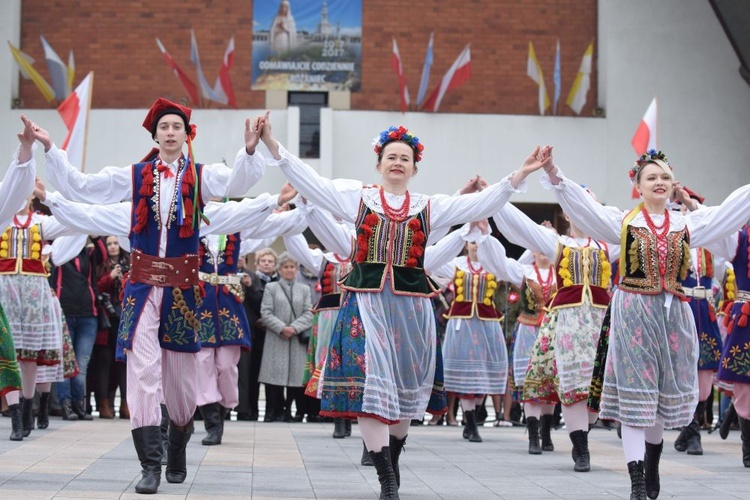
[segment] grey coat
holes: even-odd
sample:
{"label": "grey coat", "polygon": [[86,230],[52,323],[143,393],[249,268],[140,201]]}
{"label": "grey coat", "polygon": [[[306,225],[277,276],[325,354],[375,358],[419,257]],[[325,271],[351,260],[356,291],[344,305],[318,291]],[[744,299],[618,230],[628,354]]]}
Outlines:
{"label": "grey coat", "polygon": [[[261,305],[261,320],[267,329],[259,377],[260,382],[279,386],[298,387],[303,386],[303,378],[306,360],[307,343],[301,343],[297,337],[287,339],[280,334],[281,330],[288,325],[293,327],[298,334],[311,328],[313,316],[311,309],[311,293],[308,286],[295,282],[291,284],[291,292],[289,282],[283,280],[266,284]],[[293,305],[293,312],[289,300],[289,296]]]}

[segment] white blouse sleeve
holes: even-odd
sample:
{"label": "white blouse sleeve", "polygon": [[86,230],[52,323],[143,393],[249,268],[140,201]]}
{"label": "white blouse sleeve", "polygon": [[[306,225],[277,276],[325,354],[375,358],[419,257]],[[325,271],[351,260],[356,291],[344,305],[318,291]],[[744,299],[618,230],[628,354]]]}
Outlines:
{"label": "white blouse sleeve", "polygon": [[307,207],[307,220],[310,228],[323,245],[327,249],[341,256],[351,255],[354,243],[354,228],[351,224],[337,221],[329,212],[313,205]]}
{"label": "white blouse sleeve", "polygon": [[502,281],[507,281],[519,287],[522,285],[525,275],[525,271],[523,266],[515,260],[507,257],[506,250],[502,244],[495,237],[488,237],[478,246],[477,257],[483,268],[499,277]]}
{"label": "white blouse sleeve", "polygon": [[79,235],[61,236],[55,239],[51,246],[50,257],[54,266],[61,266],[78,256],[85,246],[88,240],[88,234],[77,234]]}
{"label": "white blouse sleeve", "polygon": [[201,223],[201,234],[205,235],[212,234],[232,234],[245,230],[249,230],[261,224],[271,215],[273,210],[278,207],[277,202],[277,196],[272,196],[266,192],[254,198],[245,198],[238,202],[234,201],[228,201],[223,203],[211,202],[205,205],[204,214],[209,219],[210,224]]}
{"label": "white blouse sleeve", "polygon": [[720,206],[702,207],[685,215],[690,237],[690,247],[706,247],[710,242],[728,237],[741,228],[750,218],[750,184],[739,188],[730,194]]}
{"label": "white blouse sleeve", "polygon": [[362,182],[342,179],[334,181],[321,176],[311,167],[279,145],[281,160],[269,160],[269,164],[280,168],[298,192],[313,203],[323,208],[338,217],[350,222],[354,222],[358,212],[361,199]]}
{"label": "white blouse sleeve", "polygon": [[324,259],[323,252],[317,249],[314,250],[309,248],[307,241],[302,234],[297,234],[292,236],[284,236],[283,240],[287,251],[300,264],[316,274],[320,273],[322,265]]}
{"label": "white blouse sleeve", "polygon": [[513,188],[510,181],[511,175],[479,192],[459,196],[437,195],[430,196],[430,222],[431,230],[486,219],[499,210],[510,198],[512,194],[524,191],[526,186],[522,183],[518,190]]}
{"label": "white blouse sleeve", "polygon": [[465,243],[472,233],[469,232],[470,226],[467,224],[460,229],[452,232],[433,245],[427,247],[425,251],[424,266],[427,273],[441,277],[448,278],[453,276],[455,269],[454,260],[464,247]]}
{"label": "white blouse sleeve", "polygon": [[739,244],[739,232],[736,232],[731,235],[721,240],[715,240],[705,245],[705,248],[717,257],[729,262],[733,261],[736,256]]}
{"label": "white blouse sleeve", "polygon": [[525,248],[541,253],[553,260],[556,255],[559,236],[554,230],[536,223],[520,210],[512,204],[505,204],[493,217],[499,231],[510,241]]}
{"label": "white blouse sleeve", "polygon": [[[106,236],[110,235],[125,236],[130,234],[131,210],[132,202],[125,202],[107,205],[95,206],[69,201],[58,192],[48,192],[45,204],[49,207],[53,214],[57,225],[63,225],[70,228],[78,233]],[[45,238],[53,239],[54,237],[45,231]],[[55,223],[48,223],[55,229]]]}
{"label": "white blouse sleeve", "polygon": [[66,198],[72,201],[77,202],[96,204],[106,204],[115,203],[132,198],[132,166],[122,167],[106,167],[97,173],[86,174],[70,164],[66,152],[53,145],[46,154],[47,175],[51,185],[56,189]]}
{"label": "white blouse sleeve", "polygon": [[255,239],[276,238],[285,234],[293,234],[302,233],[307,227],[307,219],[303,210],[297,209],[277,213],[273,213],[266,218],[261,224],[251,229],[243,230],[241,234],[242,239]]}
{"label": "white blouse sleeve", "polygon": [[597,240],[615,244],[620,242],[622,224],[624,213],[616,207],[605,207],[598,202],[580,185],[566,178],[559,167],[556,176],[562,180],[556,185],[552,184],[546,172],[542,175],[542,183],[546,189],[552,188],[558,202],[577,227],[590,237]]}
{"label": "white blouse sleeve", "polygon": [[261,179],[265,170],[265,161],[260,153],[249,155],[243,146],[238,152],[235,159],[234,165],[231,169],[222,163],[210,164],[204,164],[202,171],[202,179],[201,192],[205,204],[212,198],[231,197],[241,197]]}
{"label": "white blouse sleeve", "polygon": [[241,240],[240,252],[240,256],[244,256],[248,254],[252,253],[260,249],[270,247],[274,242],[276,238],[274,236],[273,238],[251,239],[253,238]]}
{"label": "white blouse sleeve", "polygon": [[35,163],[33,151],[37,148],[32,145],[32,155],[29,160],[21,164],[19,161],[20,145],[14,153],[12,162],[7,170],[3,180],[0,184],[0,227],[3,231],[8,224],[6,222],[14,216],[25,203],[27,199],[32,193],[34,189],[35,171]]}

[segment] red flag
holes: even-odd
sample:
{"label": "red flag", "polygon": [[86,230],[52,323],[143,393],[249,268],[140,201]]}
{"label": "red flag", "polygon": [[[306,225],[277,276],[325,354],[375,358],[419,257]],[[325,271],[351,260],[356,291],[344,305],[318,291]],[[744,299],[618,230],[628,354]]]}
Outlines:
{"label": "red flag", "polygon": [[214,90],[226,96],[228,104],[234,108],[238,108],[235,98],[232,84],[229,72],[232,68],[234,64],[234,53],[235,49],[234,42],[234,37],[232,37],[229,42],[224,54],[222,65],[220,69],[218,78]]}
{"label": "red flag", "polygon": [[470,68],[470,43],[462,51],[444,76],[440,84],[425,102],[422,107],[423,110],[437,111],[444,96],[448,91],[459,87],[469,79],[471,73]]}
{"label": "red flag", "polygon": [[70,163],[78,166],[83,170],[85,159],[85,152],[88,120],[93,84],[93,72],[90,72],[67,98],[61,103],[57,109],[63,120],[68,130],[68,134],[60,148],[67,152]]}
{"label": "red flag", "polygon": [[397,44],[394,37],[393,39],[393,53],[392,62],[393,68],[397,75],[399,80],[401,103],[401,110],[404,114],[410,103],[410,99],[402,64]]}
{"label": "red flag", "polygon": [[[652,149],[657,149],[657,133],[656,129],[657,119],[657,102],[655,97],[650,104],[633,137],[631,141],[631,144],[636,154],[640,156]],[[634,187],[631,194],[633,199],[637,199],[640,197]]]}
{"label": "red flag", "polygon": [[186,90],[191,100],[198,105],[199,102],[199,93],[196,85],[178,65],[171,55],[167,52],[165,48],[158,38],[156,38],[157,44],[165,60],[175,75]]}

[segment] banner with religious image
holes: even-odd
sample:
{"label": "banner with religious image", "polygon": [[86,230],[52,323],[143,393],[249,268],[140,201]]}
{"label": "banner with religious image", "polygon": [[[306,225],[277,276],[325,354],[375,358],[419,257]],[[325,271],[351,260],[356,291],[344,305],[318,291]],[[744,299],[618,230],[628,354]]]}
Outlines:
{"label": "banner with religious image", "polygon": [[361,80],[362,0],[255,0],[253,4],[253,28],[251,90],[334,91],[360,91]]}

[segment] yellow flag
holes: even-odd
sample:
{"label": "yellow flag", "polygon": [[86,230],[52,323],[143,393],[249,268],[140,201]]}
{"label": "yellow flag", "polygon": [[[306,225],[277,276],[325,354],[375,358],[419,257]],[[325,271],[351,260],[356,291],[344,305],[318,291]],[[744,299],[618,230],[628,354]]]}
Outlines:
{"label": "yellow flag", "polygon": [[55,97],[55,93],[50,85],[32,66],[33,59],[15,47],[9,42],[8,43],[14,59],[18,65],[24,78],[31,79],[47,101],[48,102],[52,102]]}

